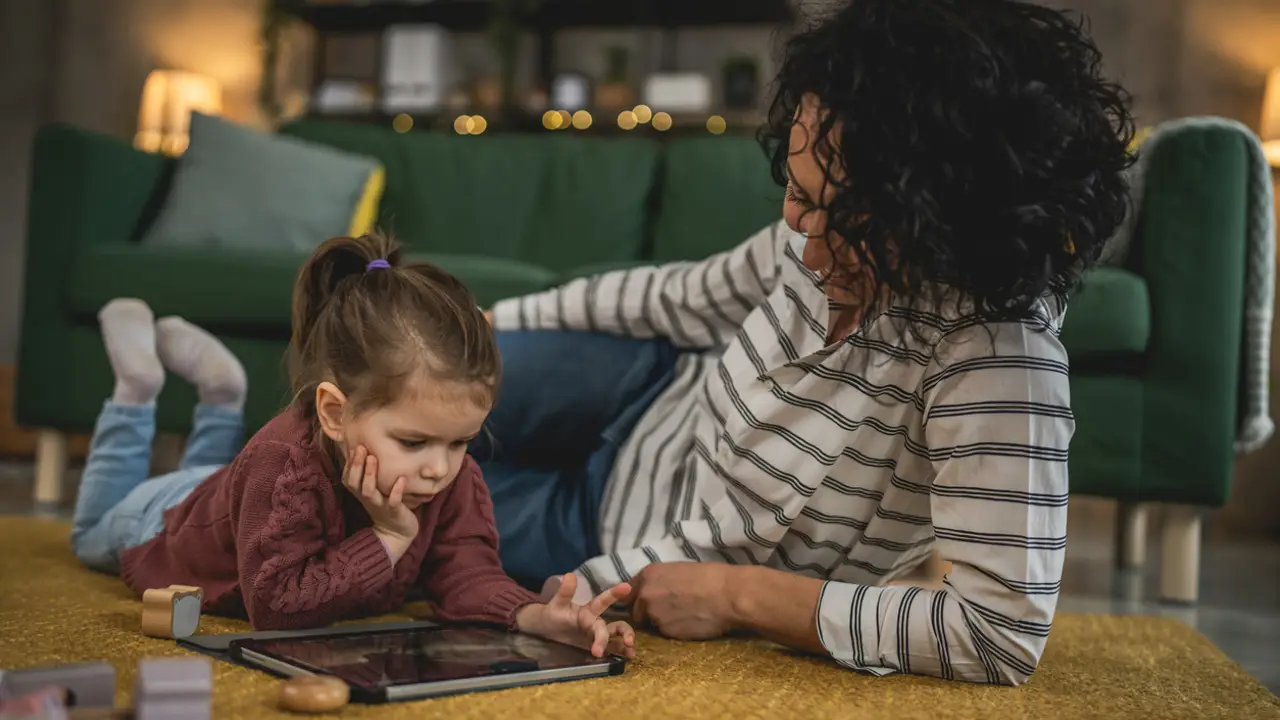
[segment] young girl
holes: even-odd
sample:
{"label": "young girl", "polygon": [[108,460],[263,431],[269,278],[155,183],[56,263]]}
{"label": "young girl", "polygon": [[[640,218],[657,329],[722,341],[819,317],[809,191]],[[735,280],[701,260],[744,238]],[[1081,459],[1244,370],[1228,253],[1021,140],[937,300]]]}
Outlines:
{"label": "young girl", "polygon": [[[71,545],[88,567],[119,574],[135,592],[180,583],[204,588],[204,611],[247,617],[258,630],[322,626],[347,617],[393,612],[415,586],[435,602],[441,620],[488,622],[553,639],[631,655],[635,636],[626,623],[605,624],[599,614],[630,591],[621,583],[584,605],[573,604],[571,587],[544,604],[502,572],[489,492],[466,446],[481,431],[495,396],[501,367],[492,332],[470,294],[456,279],[428,264],[401,264],[399,246],[380,236],[332,239],[319,247],[301,271],[294,290],[290,366],[295,400],[235,454],[241,433],[246,374],[231,353],[210,334],[176,317],[154,321],[147,305],[131,298],[112,301],[100,312],[100,324],[117,384],[97,423],[76,509]],[[168,368],[199,389],[193,429],[179,471],[146,481],[154,429],[154,405]]]}

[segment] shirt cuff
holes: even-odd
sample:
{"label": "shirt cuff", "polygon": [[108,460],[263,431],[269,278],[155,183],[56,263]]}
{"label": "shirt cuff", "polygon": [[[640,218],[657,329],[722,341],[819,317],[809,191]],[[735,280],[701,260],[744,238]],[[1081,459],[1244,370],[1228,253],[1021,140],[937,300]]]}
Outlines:
{"label": "shirt cuff", "polygon": [[509,630],[515,631],[519,629],[516,620],[516,615],[519,610],[531,604],[540,604],[540,599],[535,594],[518,586],[514,586],[494,594],[485,607],[485,614],[497,621],[506,625]]}
{"label": "shirt cuff", "polygon": [[356,569],[356,581],[368,595],[372,596],[383,589],[393,578],[394,568],[390,560],[390,554],[384,542],[369,528],[365,528],[351,536],[345,543],[344,549],[348,557],[349,564]]}
{"label": "shirt cuff", "polygon": [[824,584],[818,604],[817,625],[820,642],[834,660],[845,666],[880,676],[891,674],[896,670],[884,666],[880,641],[879,605],[886,588],[828,581]]}
{"label": "shirt cuff", "polygon": [[492,308],[492,327],[496,330],[522,330],[533,329],[523,327],[521,304],[525,300],[524,296],[497,301]]}

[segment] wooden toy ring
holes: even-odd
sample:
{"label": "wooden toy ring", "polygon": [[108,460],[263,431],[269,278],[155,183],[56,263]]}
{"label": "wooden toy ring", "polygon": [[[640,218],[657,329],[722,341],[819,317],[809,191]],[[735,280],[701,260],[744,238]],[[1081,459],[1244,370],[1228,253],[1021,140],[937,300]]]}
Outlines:
{"label": "wooden toy ring", "polygon": [[279,702],[282,709],[303,713],[323,713],[336,711],[346,706],[349,701],[349,687],[345,682],[332,676],[316,675],[295,677],[282,682],[280,688]]}

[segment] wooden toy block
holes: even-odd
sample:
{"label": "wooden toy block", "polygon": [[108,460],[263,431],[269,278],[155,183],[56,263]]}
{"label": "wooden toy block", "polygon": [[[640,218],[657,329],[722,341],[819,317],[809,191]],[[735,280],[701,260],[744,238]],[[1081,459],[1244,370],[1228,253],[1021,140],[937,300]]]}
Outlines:
{"label": "wooden toy block", "polygon": [[112,709],[114,705],[116,677],[114,667],[105,661],[82,663],[4,671],[0,676],[0,697],[20,697],[52,687],[65,689],[65,702],[68,707]]}
{"label": "wooden toy block", "polygon": [[143,595],[142,632],[147,636],[172,639],[188,637],[195,633],[199,624],[203,594],[202,588],[182,585],[172,585],[166,588],[152,589],[146,590]]}
{"label": "wooden toy block", "polygon": [[211,663],[207,658],[197,657],[176,658],[145,658],[139,662],[133,698],[135,720],[207,720],[211,717],[212,673]]}

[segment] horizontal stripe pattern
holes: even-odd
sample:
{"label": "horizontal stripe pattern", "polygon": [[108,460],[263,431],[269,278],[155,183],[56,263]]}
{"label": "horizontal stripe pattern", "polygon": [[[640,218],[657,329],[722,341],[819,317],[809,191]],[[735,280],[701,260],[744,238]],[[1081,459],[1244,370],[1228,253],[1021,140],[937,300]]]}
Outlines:
{"label": "horizontal stripe pattern", "polygon": [[[666,337],[683,349],[673,384],[654,401],[619,452],[600,512],[601,556],[587,562],[578,572],[591,590],[629,579],[650,563],[692,560],[765,566],[824,579],[816,624],[822,643],[839,664],[875,674],[907,672],[978,682],[1016,684],[1027,679],[1039,661],[1058,597],[1065,540],[1068,445],[1074,430],[1067,379],[1067,358],[1057,336],[1065,306],[1047,298],[1034,319],[989,325],[909,307],[891,307],[852,338],[827,347],[828,300],[801,259],[805,240],[780,223],[767,227],[737,247],[702,261],[639,268],[580,279],[550,291],[499,303],[493,310],[498,328],[598,330],[638,337]],[[884,585],[922,561],[935,548],[954,568],[941,591]],[[916,323],[925,337],[895,332],[904,319]]]}

